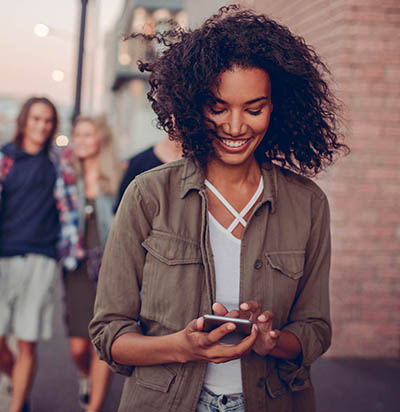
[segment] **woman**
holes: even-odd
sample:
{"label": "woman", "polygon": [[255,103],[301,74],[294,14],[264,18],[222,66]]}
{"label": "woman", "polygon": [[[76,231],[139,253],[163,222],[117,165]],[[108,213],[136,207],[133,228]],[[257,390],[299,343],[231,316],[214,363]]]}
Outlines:
{"label": "woman", "polygon": [[120,176],[120,166],[114,151],[111,131],[103,119],[94,119],[87,117],[79,117],[73,127],[72,138],[76,169],[80,179],[78,183],[80,219],[80,231],[86,253],[86,258],[76,270],[67,272],[65,276],[66,306],[67,323],[71,353],[80,373],[80,405],[88,411],[99,411],[103,403],[111,374],[110,370],[107,364],[98,358],[94,351],[88,335],[88,324],[93,315],[93,310],[98,272],[104,246],[112,219],[112,209],[114,196],[118,188]]}
{"label": "woman", "polygon": [[[155,62],[140,64],[141,69],[149,71],[151,89],[148,95],[161,125],[173,139],[180,141],[186,158],[142,174],[129,187],[119,208],[107,245],[101,271],[94,318],[90,326],[93,341],[100,354],[115,370],[130,376],[124,388],[119,411],[305,411],[315,411],[315,405],[309,370],[312,362],[329,348],[331,337],[328,284],[330,256],[329,210],[325,194],[304,175],[314,175],[330,163],[343,147],[336,131],[336,102],[322,76],[327,70],[313,50],[286,28],[263,16],[231,6],[208,20],[198,29],[186,33],[179,30],[160,36],[168,47]],[[221,344],[220,339],[235,329],[231,321],[208,333],[203,332],[204,314],[212,313],[249,318],[253,323],[251,334],[236,344]]]}

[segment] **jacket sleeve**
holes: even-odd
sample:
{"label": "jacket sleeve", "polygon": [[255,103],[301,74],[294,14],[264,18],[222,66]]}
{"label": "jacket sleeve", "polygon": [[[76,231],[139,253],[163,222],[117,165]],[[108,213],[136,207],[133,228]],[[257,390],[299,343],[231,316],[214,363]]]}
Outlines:
{"label": "jacket sleeve", "polygon": [[282,330],[293,333],[300,341],[302,352],[302,358],[299,362],[281,361],[280,374],[282,379],[294,390],[301,390],[308,373],[309,366],[330,347],[331,339],[331,332],[329,293],[329,279],[331,248],[330,233],[330,217],[328,201],[325,195],[318,196],[314,194],[312,200],[312,220],[310,234],[306,249],[305,258],[304,273],[299,283],[295,301],[292,307],[289,321]]}
{"label": "jacket sleeve", "polygon": [[141,244],[150,232],[150,225],[146,214],[150,210],[143,198],[135,181],[128,189],[121,203],[112,225],[107,241],[99,275],[99,279],[94,311],[94,317],[89,326],[89,332],[93,343],[101,359],[107,362],[114,371],[129,376],[133,370],[133,366],[121,365],[113,361],[111,354],[111,347],[116,338],[126,333],[133,332],[142,333],[139,322],[140,303],[140,293],[145,255],[145,250]]}

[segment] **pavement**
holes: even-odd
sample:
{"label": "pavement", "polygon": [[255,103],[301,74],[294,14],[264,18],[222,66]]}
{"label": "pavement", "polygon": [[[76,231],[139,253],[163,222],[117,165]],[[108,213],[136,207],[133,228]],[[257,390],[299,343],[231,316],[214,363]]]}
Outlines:
{"label": "pavement", "polygon": [[[400,412],[400,359],[386,360],[372,359],[343,359],[321,358],[315,362],[312,368],[312,379],[315,385],[318,412]],[[39,366],[31,397],[31,412],[80,412],[77,396],[78,387],[77,380],[77,373],[69,355],[66,335],[62,317],[62,289],[60,281],[57,288],[57,301],[54,336],[50,341],[39,343]],[[115,374],[109,389],[103,412],[117,412],[124,378]],[[7,390],[7,382],[3,377],[0,381],[0,412],[8,412],[9,396]]]}
{"label": "pavement", "polygon": [[316,390],[317,406],[317,412],[400,412],[400,359],[394,359],[341,359],[321,358],[315,362],[312,368],[312,379]]}

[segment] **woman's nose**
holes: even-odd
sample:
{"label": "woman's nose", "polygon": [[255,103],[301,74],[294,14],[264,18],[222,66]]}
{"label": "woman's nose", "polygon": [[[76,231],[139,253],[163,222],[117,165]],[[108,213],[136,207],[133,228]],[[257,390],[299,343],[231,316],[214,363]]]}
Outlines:
{"label": "woman's nose", "polygon": [[231,112],[225,122],[223,124],[223,129],[224,133],[228,134],[233,137],[241,136],[245,133],[246,129],[241,113],[235,112]]}

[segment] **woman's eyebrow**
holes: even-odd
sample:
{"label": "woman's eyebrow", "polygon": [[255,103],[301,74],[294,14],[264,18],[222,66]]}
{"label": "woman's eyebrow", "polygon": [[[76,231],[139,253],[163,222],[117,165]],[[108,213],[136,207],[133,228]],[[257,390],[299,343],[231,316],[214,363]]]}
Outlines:
{"label": "woman's eyebrow", "polygon": [[[268,100],[269,98],[267,96],[263,96],[245,102],[244,104],[247,105],[253,104],[260,101],[264,100]],[[215,99],[216,103],[227,104],[228,104],[227,102],[217,97],[215,97]]]}
{"label": "woman's eyebrow", "polygon": [[261,96],[263,97],[259,97],[246,102],[244,103],[247,105],[249,105],[255,103],[259,101],[266,100],[268,100],[268,97],[266,96]]}

